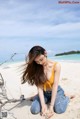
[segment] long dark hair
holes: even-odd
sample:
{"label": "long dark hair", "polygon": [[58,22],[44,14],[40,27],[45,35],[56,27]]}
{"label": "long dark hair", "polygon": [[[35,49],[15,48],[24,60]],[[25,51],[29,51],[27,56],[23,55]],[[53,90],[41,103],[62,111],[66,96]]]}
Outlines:
{"label": "long dark hair", "polygon": [[34,61],[36,57],[42,54],[44,55],[45,53],[45,49],[43,47],[39,46],[35,46],[31,48],[28,54],[28,57],[26,59],[26,63],[22,78],[22,84],[26,82],[27,82],[32,85],[35,84],[36,86],[40,86],[40,85],[44,84],[44,83],[46,80],[47,79],[44,73],[44,70],[42,65],[38,64]]}

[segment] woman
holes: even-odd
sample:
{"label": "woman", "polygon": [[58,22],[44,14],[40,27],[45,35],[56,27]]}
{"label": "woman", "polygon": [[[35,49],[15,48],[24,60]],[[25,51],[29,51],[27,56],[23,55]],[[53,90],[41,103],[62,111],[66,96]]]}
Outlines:
{"label": "woman", "polygon": [[[46,112],[48,117],[52,116],[54,113],[55,112],[60,114],[61,113],[65,112],[65,111],[69,102],[69,98],[66,96],[65,95],[63,89],[58,85],[59,83],[60,73],[61,67],[59,63],[54,61],[49,60],[47,59],[47,55],[46,51],[43,47],[39,46],[35,46],[31,48],[28,55],[28,60],[26,62],[26,67],[24,71],[22,79],[23,83],[27,82],[32,85],[35,84],[37,87],[38,91],[38,95],[36,96],[35,97],[32,103],[31,108],[31,113],[36,114],[40,112],[43,114],[41,115],[46,115]],[[48,111],[50,113],[47,113],[47,109]],[[48,106],[46,105],[47,103],[48,105]]]}

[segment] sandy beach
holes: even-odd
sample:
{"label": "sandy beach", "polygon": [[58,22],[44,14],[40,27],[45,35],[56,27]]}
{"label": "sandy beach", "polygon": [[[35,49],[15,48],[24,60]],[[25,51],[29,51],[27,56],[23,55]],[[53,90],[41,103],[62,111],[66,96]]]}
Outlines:
{"label": "sandy beach", "polygon": [[[7,97],[10,99],[20,99],[20,96],[23,95],[24,95],[25,100],[24,100],[21,102],[12,103],[5,105],[5,111],[7,108],[7,110],[11,109],[11,110],[7,112],[12,114],[9,115],[13,114],[16,119],[33,119],[33,118],[37,119],[41,119],[43,118],[39,115],[41,114],[33,115],[31,114],[30,109],[31,101],[30,101],[26,99],[37,94],[37,88],[34,86],[30,86],[30,85],[26,83],[26,84],[21,85],[21,80],[22,66],[23,62],[19,63],[9,64],[5,64],[1,66],[0,67],[0,72],[2,75],[4,79],[5,83],[5,85],[7,93]],[[53,117],[50,118],[53,119],[80,119],[80,64],[78,61],[77,63],[73,62],[60,62],[61,66],[61,73],[60,80],[59,84],[60,84],[67,94],[71,95],[75,95],[75,98],[71,100],[67,109],[65,113],[61,114],[57,114],[55,113]],[[14,119],[10,117],[9,119]],[[15,107],[12,109],[10,108]]]}

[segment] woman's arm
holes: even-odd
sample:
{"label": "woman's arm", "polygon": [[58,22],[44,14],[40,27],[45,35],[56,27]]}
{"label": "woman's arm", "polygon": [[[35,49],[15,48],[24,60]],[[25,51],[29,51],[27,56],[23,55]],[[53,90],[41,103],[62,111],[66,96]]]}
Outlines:
{"label": "woman's arm", "polygon": [[41,111],[43,116],[45,114],[47,110],[47,105],[46,107],[44,96],[42,87],[38,87],[38,92],[41,104]]}
{"label": "woman's arm", "polygon": [[57,92],[58,84],[60,76],[61,67],[59,63],[57,63],[55,67],[55,72],[54,83],[52,89],[52,94],[50,106],[53,108],[54,105]]}
{"label": "woman's arm", "polygon": [[38,92],[41,104],[41,106],[45,105],[44,94],[43,93],[43,89],[40,87],[38,87]]}

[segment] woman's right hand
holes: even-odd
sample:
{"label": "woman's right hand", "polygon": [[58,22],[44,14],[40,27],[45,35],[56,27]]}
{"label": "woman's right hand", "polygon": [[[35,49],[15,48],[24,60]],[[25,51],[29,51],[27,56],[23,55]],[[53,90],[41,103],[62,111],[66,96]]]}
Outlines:
{"label": "woman's right hand", "polygon": [[45,104],[43,105],[42,106],[41,115],[44,116],[45,116],[45,115],[47,112],[47,105]]}

